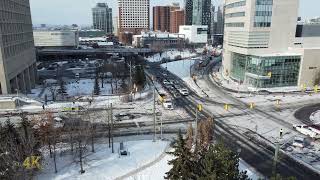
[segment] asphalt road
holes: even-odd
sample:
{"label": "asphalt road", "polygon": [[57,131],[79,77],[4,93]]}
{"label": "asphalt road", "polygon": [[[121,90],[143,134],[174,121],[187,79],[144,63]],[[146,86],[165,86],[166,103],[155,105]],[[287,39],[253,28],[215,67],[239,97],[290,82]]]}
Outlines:
{"label": "asphalt road", "polygon": [[314,112],[318,110],[320,110],[320,104],[316,104],[314,105],[304,106],[306,107],[301,108],[294,113],[295,118],[299,119],[301,122],[308,125],[308,124],[312,124],[312,121],[310,119],[310,115]]}
{"label": "asphalt road", "polygon": [[[263,141],[260,141],[253,137],[242,133],[239,130],[224,123],[222,119],[228,117],[218,117],[204,107],[204,111],[199,114],[201,119],[212,117],[215,119],[215,139],[222,141],[231,148],[235,150],[241,149],[240,157],[255,168],[266,177],[270,177],[272,173],[272,167],[274,152],[274,147],[271,146]],[[299,163],[285,154],[280,154],[280,161],[277,167],[277,173],[279,173],[283,176],[292,176],[302,180],[309,180],[320,179],[320,175],[307,167]],[[189,114],[193,117],[195,117],[195,110],[197,105],[195,102],[199,99],[206,100],[200,97],[189,89],[190,93],[189,97],[184,97],[177,100],[178,105],[186,109]],[[233,98],[228,95],[218,87],[213,84],[210,84],[216,91],[218,95],[226,97],[237,104],[239,109],[243,110],[247,108],[247,105]],[[261,110],[257,109],[254,113],[268,117],[271,121],[276,121],[282,125],[288,127],[292,125]],[[161,72],[158,68],[153,66],[150,70],[151,73],[160,79],[168,78],[163,76]],[[187,87],[181,79],[169,72],[165,72],[169,75],[170,80],[171,78],[184,87]],[[204,73],[208,74],[210,67],[208,67]],[[208,102],[214,104],[214,100]]]}

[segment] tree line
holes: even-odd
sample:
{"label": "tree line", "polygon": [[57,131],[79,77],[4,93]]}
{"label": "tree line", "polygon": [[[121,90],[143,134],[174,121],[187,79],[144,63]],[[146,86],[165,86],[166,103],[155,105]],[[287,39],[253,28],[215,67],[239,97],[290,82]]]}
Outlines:
{"label": "tree line", "polygon": [[[233,150],[225,146],[223,142],[215,141],[213,136],[214,132],[214,123],[213,119],[199,121],[198,130],[198,136],[194,138],[194,131],[191,125],[188,129],[187,133],[184,138],[180,130],[176,139],[172,146],[174,150],[167,153],[174,158],[167,163],[173,167],[166,173],[165,179],[176,180],[249,180],[249,178],[246,171],[239,170],[240,153]],[[294,180],[294,177],[285,178],[278,174],[274,177],[270,177],[271,180]]]}

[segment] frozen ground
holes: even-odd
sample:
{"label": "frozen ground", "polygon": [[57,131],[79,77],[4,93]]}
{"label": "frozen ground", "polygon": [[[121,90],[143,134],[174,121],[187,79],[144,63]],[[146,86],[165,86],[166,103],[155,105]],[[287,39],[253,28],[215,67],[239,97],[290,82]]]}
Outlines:
{"label": "frozen ground", "polygon": [[[94,84],[95,80],[93,79],[81,79],[78,81],[69,79],[65,81],[65,85],[67,92],[66,96],[68,97],[81,96],[88,95],[92,95],[94,88]],[[52,92],[57,93],[59,88],[61,88],[57,85],[52,83],[45,86],[38,86],[34,89],[32,89],[31,93],[27,96],[31,97],[36,98],[44,99],[47,94],[48,101],[52,99]],[[113,92],[114,94],[119,92],[120,91],[120,87],[123,82],[120,80],[117,82],[113,81],[113,85],[111,88],[111,80],[109,79],[105,79],[103,85],[104,83],[104,87],[102,89],[101,81],[99,80],[101,95],[111,95],[112,93],[112,89],[113,87]]]}
{"label": "frozen ground", "polygon": [[[129,178],[126,178],[126,180],[164,180],[164,178],[166,174],[165,173],[169,171],[172,167],[171,165],[168,165],[168,161],[172,160],[174,157],[170,155],[166,155],[163,159],[154,165],[134,175]],[[239,169],[242,171],[247,171],[247,175],[253,180],[259,180],[257,179],[264,177],[259,173],[252,167],[240,159]]]}
{"label": "frozen ground", "polygon": [[[54,172],[53,160],[49,156],[47,150],[44,159],[43,165],[43,170],[37,175],[36,179],[41,180],[53,179],[58,180],[81,179],[96,180],[100,179],[109,180],[115,179],[143,166],[153,161],[166,151],[169,143],[165,141],[160,141],[154,142],[144,140],[146,141],[133,141],[125,142],[125,148],[127,148],[130,153],[130,156],[125,156],[119,157],[118,153],[119,145],[120,144],[116,143],[114,155],[111,151],[107,144],[102,144],[96,145],[96,152],[91,154],[90,148],[92,147],[87,147],[89,152],[85,153],[84,162],[84,169],[86,172],[82,175],[79,173],[80,167],[79,163],[77,161],[78,159],[72,155],[64,155],[61,157],[57,154],[57,164],[58,172],[56,175]],[[56,149],[59,151],[62,149],[58,148]]]}
{"label": "frozen ground", "polygon": [[320,124],[320,110],[317,111],[311,114],[310,119],[314,124]]}
{"label": "frozen ground", "polygon": [[161,59],[163,58],[168,58],[173,59],[177,56],[181,56],[182,58],[193,57],[197,55],[196,53],[192,53],[188,50],[179,51],[177,50],[168,50],[170,51],[166,51],[161,54],[161,57],[159,53],[155,55],[148,58],[146,59],[149,60],[151,62],[155,62],[163,60]]}

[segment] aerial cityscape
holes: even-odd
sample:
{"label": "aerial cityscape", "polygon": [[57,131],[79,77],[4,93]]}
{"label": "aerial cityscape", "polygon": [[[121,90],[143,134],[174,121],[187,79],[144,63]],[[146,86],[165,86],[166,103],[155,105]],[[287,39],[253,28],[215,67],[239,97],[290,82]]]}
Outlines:
{"label": "aerial cityscape", "polygon": [[0,180],[67,180],[71,179],[94,180],[303,180],[320,180],[320,14],[316,8],[320,3],[314,0],[122,0],[55,1],[42,0],[0,0]]}

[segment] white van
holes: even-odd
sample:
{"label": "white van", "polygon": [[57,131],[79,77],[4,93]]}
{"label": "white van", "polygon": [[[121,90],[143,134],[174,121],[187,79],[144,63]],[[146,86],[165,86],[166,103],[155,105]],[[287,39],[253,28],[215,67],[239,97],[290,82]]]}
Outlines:
{"label": "white van", "polygon": [[171,99],[172,98],[166,98],[168,99],[164,99],[163,102],[163,107],[168,110],[174,110],[173,103]]}

